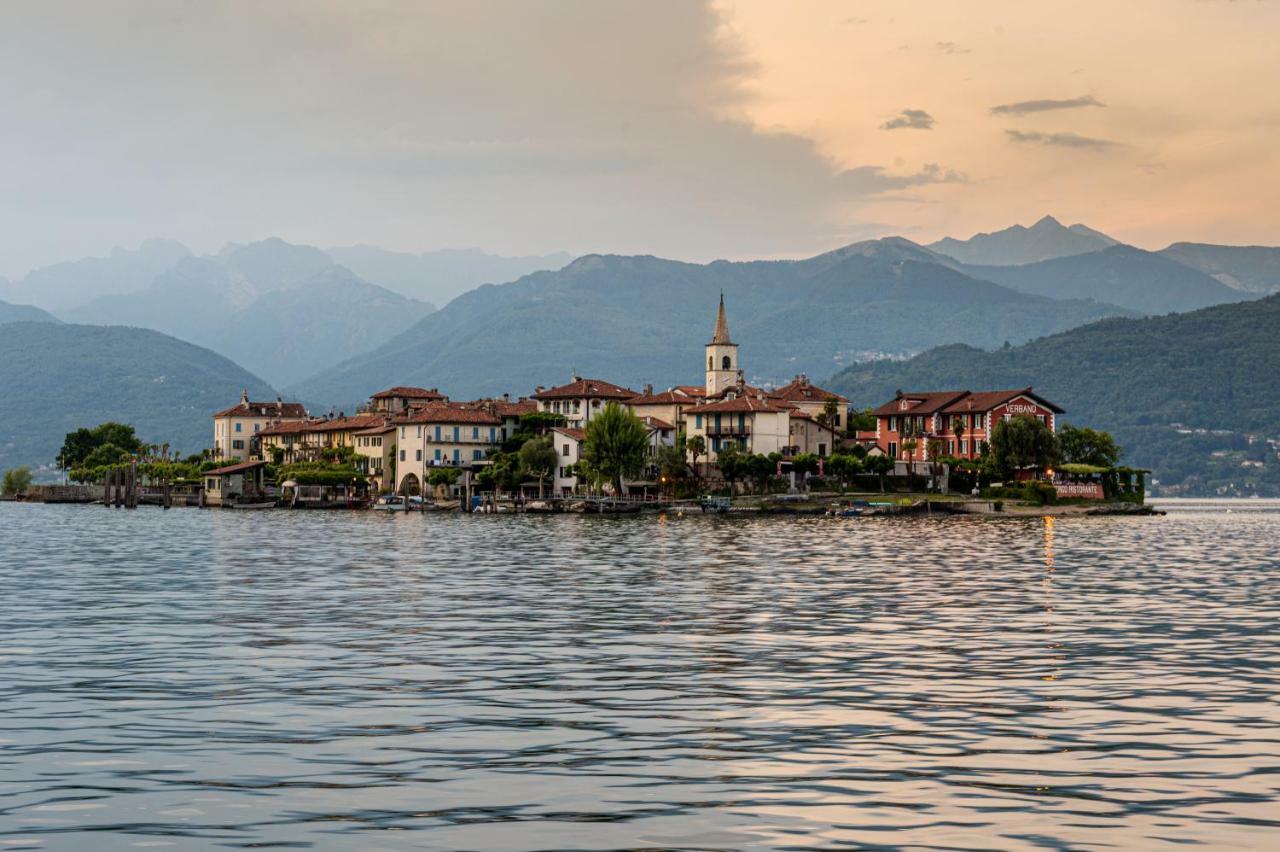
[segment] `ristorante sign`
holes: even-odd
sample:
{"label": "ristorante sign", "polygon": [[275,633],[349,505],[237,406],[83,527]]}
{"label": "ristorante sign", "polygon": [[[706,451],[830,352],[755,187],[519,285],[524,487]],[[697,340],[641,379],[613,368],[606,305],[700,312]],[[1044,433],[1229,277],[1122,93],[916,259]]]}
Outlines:
{"label": "ristorante sign", "polygon": [[1095,482],[1053,482],[1054,486],[1059,497],[1068,497],[1103,500],[1105,496],[1101,483]]}

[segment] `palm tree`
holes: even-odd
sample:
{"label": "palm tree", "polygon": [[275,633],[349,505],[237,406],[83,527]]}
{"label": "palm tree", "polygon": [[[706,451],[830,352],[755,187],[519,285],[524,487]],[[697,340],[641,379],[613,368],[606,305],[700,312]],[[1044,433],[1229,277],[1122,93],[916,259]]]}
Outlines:
{"label": "palm tree", "polygon": [[706,452],[706,445],[704,437],[700,435],[695,435],[687,439],[686,446],[692,459],[692,464],[695,477],[700,479],[698,468],[698,458]]}

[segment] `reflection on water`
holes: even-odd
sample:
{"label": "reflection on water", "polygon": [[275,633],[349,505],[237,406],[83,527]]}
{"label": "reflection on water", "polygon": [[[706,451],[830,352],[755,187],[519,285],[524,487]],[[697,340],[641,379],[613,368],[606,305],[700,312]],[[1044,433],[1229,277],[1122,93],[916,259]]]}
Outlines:
{"label": "reflection on water", "polygon": [[94,849],[271,845],[393,849],[422,848],[814,847],[838,844],[962,848],[1200,845],[1267,847],[1279,831],[1280,505],[1176,504],[1165,518],[978,520],[476,517],[136,510],[0,505],[0,848]]}

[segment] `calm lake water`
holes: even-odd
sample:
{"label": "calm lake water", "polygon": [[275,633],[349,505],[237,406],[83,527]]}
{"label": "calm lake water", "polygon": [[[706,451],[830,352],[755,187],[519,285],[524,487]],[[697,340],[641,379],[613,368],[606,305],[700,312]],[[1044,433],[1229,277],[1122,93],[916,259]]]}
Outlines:
{"label": "calm lake water", "polygon": [[0,848],[84,849],[257,847],[503,849],[898,847],[962,849],[1218,847],[1277,848],[1280,830],[1280,503],[1174,503],[1167,518],[985,520],[473,517],[304,512],[257,513],[0,504]]}

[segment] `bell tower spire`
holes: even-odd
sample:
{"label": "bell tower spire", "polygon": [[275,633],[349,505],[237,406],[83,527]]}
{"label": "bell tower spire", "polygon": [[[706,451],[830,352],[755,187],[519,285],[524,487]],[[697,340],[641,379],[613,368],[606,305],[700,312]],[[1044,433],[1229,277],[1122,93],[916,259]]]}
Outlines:
{"label": "bell tower spire", "polygon": [[723,292],[721,292],[715,329],[711,342],[706,345],[707,364],[705,389],[708,397],[719,396],[727,389],[736,385],[739,371],[738,356],[738,345],[732,342],[729,333]]}

